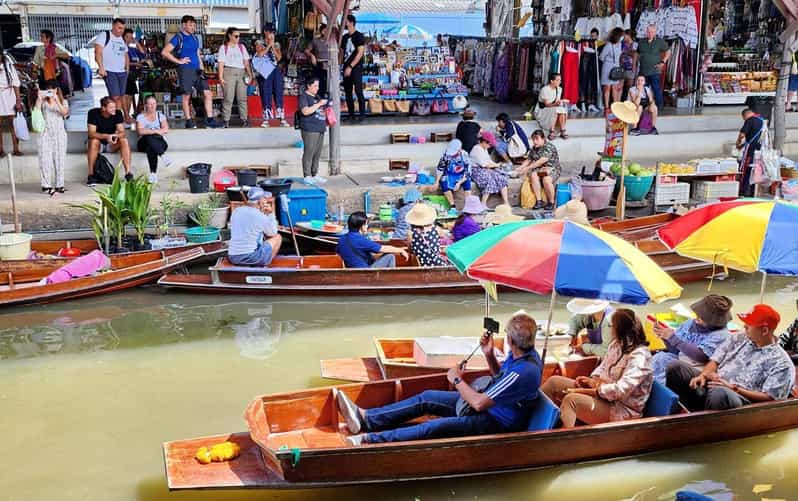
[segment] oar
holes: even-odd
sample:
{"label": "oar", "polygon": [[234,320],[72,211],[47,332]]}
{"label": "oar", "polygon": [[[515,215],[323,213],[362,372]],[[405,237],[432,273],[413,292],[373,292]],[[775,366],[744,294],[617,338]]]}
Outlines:
{"label": "oar", "polygon": [[298,243],[296,238],[295,231],[290,212],[289,207],[288,199],[285,193],[281,193],[279,196],[282,210],[284,211],[287,217],[297,257],[302,258],[301,254],[299,250]]}

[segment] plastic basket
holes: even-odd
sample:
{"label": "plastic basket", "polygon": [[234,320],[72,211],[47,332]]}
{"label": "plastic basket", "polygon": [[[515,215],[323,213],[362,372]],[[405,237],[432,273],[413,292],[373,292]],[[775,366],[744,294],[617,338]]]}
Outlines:
{"label": "plastic basket", "polygon": [[693,197],[696,201],[701,202],[717,200],[723,197],[733,197],[737,195],[739,191],[739,183],[735,181],[695,181],[693,184]]}
{"label": "plastic basket", "polygon": [[650,190],[655,176],[651,176],[624,176],[624,184],[626,188],[626,199],[632,201],[640,201],[644,199]]}
{"label": "plastic basket", "polygon": [[656,205],[662,205],[685,204],[689,202],[690,188],[689,183],[684,183],[680,182],[678,183],[666,184],[657,186],[655,202]]}
{"label": "plastic basket", "polygon": [[31,243],[32,235],[24,233],[7,233],[0,236],[0,260],[14,260],[27,259],[31,249]]}
{"label": "plastic basket", "polygon": [[219,239],[220,231],[216,228],[210,228],[194,227],[186,230],[185,233],[186,240],[191,243],[202,243],[211,242]]}

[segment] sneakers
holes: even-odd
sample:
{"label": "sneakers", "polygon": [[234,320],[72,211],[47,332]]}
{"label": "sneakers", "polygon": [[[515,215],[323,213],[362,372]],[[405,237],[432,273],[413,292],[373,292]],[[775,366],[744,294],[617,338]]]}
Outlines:
{"label": "sneakers", "polygon": [[164,166],[168,167],[172,165],[173,164],[173,160],[169,157],[164,155],[164,156],[161,157],[162,163],[163,161]]}
{"label": "sneakers", "polygon": [[581,103],[581,106],[580,104],[579,109],[582,114],[586,114],[587,112],[587,108],[585,104],[586,103]]}
{"label": "sneakers", "polygon": [[130,172],[128,172],[125,176],[124,178],[126,182],[129,182],[133,180],[134,178],[133,174]]}
{"label": "sneakers", "polygon": [[226,128],[225,129],[229,128],[229,121],[224,121],[222,128]]}
{"label": "sneakers", "polygon": [[185,128],[188,129],[196,129],[197,127],[195,121],[191,119],[187,119],[185,122]]}
{"label": "sneakers", "polygon": [[636,136],[642,135],[641,134],[641,132],[639,128],[634,128],[629,131],[629,135]]}
{"label": "sneakers", "polygon": [[588,111],[592,113],[600,113],[601,110],[594,105],[592,104],[591,103],[588,107]]}
{"label": "sneakers", "polygon": [[304,180],[305,184],[309,184],[310,185],[315,184],[315,182],[314,177],[309,176],[305,176],[303,180]]}
{"label": "sneakers", "polygon": [[213,118],[208,118],[206,121],[206,126],[209,128],[218,128],[222,126],[222,125]]}
{"label": "sneakers", "polygon": [[327,179],[321,176],[317,175],[311,178],[315,183],[319,184],[323,184],[327,182]]}
{"label": "sneakers", "polygon": [[338,408],[346,423],[347,429],[354,435],[361,433],[361,430],[365,429],[364,423],[360,412],[360,408],[349,399],[344,392],[336,390],[335,394]]}
{"label": "sneakers", "polygon": [[292,126],[284,119],[281,119],[280,125],[282,126],[280,127],[288,127]]}
{"label": "sneakers", "polygon": [[155,173],[150,173],[148,176],[148,180],[149,184],[156,184],[158,181],[157,174]]}
{"label": "sneakers", "polygon": [[544,210],[549,211],[553,210],[554,209],[554,205],[551,203],[549,203],[544,206]]}
{"label": "sneakers", "polygon": [[275,118],[281,119],[281,120],[285,118],[284,111],[284,109],[282,108],[277,108]]}
{"label": "sneakers", "polygon": [[366,438],[366,434],[359,434],[346,437],[347,444],[351,446],[357,447],[367,443]]}
{"label": "sneakers", "polygon": [[274,119],[273,113],[271,109],[265,109],[263,113],[263,119],[267,121],[272,119],[273,117]]}
{"label": "sneakers", "polygon": [[248,120],[243,120],[241,127],[244,128],[249,128],[250,126],[250,124]]}
{"label": "sneakers", "polygon": [[97,180],[96,179],[93,175],[89,175],[87,179],[86,185],[89,187],[93,187],[97,184]]}

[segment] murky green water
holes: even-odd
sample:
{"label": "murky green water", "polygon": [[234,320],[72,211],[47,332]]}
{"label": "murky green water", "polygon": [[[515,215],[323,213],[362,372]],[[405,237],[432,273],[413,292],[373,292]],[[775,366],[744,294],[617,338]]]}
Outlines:
{"label": "murky green water", "polygon": [[[69,303],[13,310],[0,315],[0,500],[118,500],[371,499],[532,499],[581,500],[634,498],[638,500],[673,499],[673,492],[689,484],[697,490],[714,493],[716,499],[795,499],[798,488],[798,431],[626,459],[585,464],[508,475],[315,491],[279,492],[167,492],[160,445],[163,441],[245,430],[241,411],[253,395],[329,384],[319,377],[319,359],[372,355],[371,337],[478,333],[484,308],[480,297],[317,299],[261,299],[168,294],[152,289]],[[500,319],[522,306],[539,318],[544,318],[549,299],[528,294],[503,294],[492,312]],[[795,316],[796,280],[771,279],[766,300],[781,310],[785,324]],[[713,291],[733,295],[737,312],[756,302],[759,282],[739,279],[714,284]],[[682,298],[686,304],[705,293],[706,284],[692,284]],[[751,492],[755,484],[771,484],[771,491],[758,496]],[[567,320],[562,300],[554,320]],[[647,307],[638,311],[661,311],[664,307]]]}

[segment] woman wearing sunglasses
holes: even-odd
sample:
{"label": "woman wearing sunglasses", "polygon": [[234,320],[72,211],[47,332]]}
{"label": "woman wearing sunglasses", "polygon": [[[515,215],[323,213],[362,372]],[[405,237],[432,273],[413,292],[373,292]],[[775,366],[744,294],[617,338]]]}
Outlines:
{"label": "woman wearing sunglasses", "polygon": [[240,31],[233,27],[229,27],[226,31],[224,43],[220,46],[217,56],[219,79],[223,87],[224,97],[222,111],[225,129],[229,126],[233,100],[237,99],[240,118],[243,122],[242,127],[248,127],[247,84],[252,83],[254,79],[250,63],[250,56],[245,47],[240,41]]}

